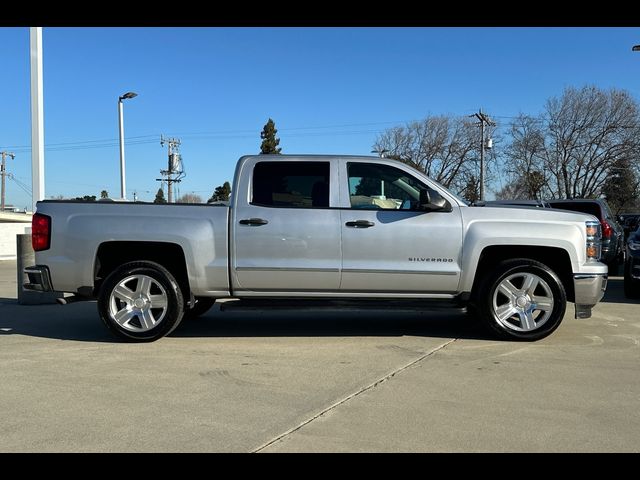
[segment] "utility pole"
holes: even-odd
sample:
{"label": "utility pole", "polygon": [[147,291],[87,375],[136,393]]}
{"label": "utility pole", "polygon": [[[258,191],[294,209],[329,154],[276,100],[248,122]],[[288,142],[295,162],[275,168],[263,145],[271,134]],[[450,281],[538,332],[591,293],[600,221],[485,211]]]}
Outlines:
{"label": "utility pole", "polygon": [[5,208],[5,179],[7,175],[6,170],[6,157],[9,156],[12,160],[16,156],[12,153],[4,151],[1,152],[2,161],[0,165],[1,187],[1,194],[0,212],[4,212]]}
{"label": "utility pole", "polygon": [[479,200],[484,202],[484,179],[485,175],[484,173],[485,169],[484,162],[485,138],[485,125],[495,126],[496,124],[486,115],[485,115],[480,108],[479,112],[469,116],[475,117],[480,121],[475,125],[479,125],[481,129],[480,150],[480,177],[479,181],[480,185]]}
{"label": "utility pole", "polygon": [[[167,181],[168,191],[168,203],[173,203],[173,193],[172,184],[181,182],[182,167],[181,156],[179,152],[179,147],[181,143],[180,139],[172,138],[165,138],[162,134],[160,143],[162,147],[167,143],[168,149],[168,166],[167,170],[161,170],[160,172],[163,177],[166,176],[166,180],[165,178],[156,179],[156,181]],[[178,177],[171,177],[175,174]]]}

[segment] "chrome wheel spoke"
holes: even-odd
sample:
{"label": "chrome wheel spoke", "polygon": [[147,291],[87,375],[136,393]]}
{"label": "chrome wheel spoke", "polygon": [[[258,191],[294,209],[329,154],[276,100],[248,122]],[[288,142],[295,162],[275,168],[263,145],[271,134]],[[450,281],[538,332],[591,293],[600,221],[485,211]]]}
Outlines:
{"label": "chrome wheel spoke", "polygon": [[519,311],[518,314],[520,318],[521,326],[523,330],[528,331],[534,330],[536,327],[535,319],[534,321],[531,310],[524,311]]}
{"label": "chrome wheel spoke", "polygon": [[124,285],[120,284],[116,286],[113,292],[114,296],[125,302],[129,305],[133,304],[135,293]]}
{"label": "chrome wheel spoke", "polygon": [[498,290],[510,299],[512,300],[515,299],[518,293],[518,289],[508,280],[505,280],[499,285]]}
{"label": "chrome wheel spoke", "polygon": [[496,310],[496,314],[499,320],[503,322],[505,321],[517,312],[513,305],[511,303],[507,303],[498,307]]}
{"label": "chrome wheel spoke", "polygon": [[533,296],[531,299],[533,304],[535,305],[535,309],[547,312],[553,310],[553,298],[549,297],[539,297]]}
{"label": "chrome wheel spoke", "polygon": [[151,309],[145,309],[138,315],[142,328],[146,330],[153,328],[156,322],[150,310]]}
{"label": "chrome wheel spoke", "polygon": [[117,312],[114,316],[115,321],[120,325],[126,328],[130,321],[134,318],[135,314],[130,310],[126,308]]}
{"label": "chrome wheel spoke", "polygon": [[537,276],[531,274],[527,274],[524,278],[522,290],[531,296],[532,296],[538,285],[540,280]]}
{"label": "chrome wheel spoke", "polygon": [[141,276],[138,280],[138,285],[136,291],[137,294],[140,294],[148,296],[150,295],[150,292],[153,281],[150,277],[146,276]]}
{"label": "chrome wheel spoke", "polygon": [[149,299],[150,303],[150,308],[163,308],[163,309],[167,308],[167,299],[165,295],[150,295]]}

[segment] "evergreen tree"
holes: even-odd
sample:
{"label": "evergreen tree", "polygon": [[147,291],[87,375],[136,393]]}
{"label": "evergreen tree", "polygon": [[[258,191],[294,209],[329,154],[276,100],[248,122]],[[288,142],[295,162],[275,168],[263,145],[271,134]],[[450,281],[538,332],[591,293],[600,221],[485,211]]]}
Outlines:
{"label": "evergreen tree", "polygon": [[633,169],[632,163],[628,157],[624,157],[614,163],[609,172],[609,175],[602,188],[602,194],[606,199],[613,213],[618,214],[626,210],[632,210],[635,206],[635,202],[640,192],[640,183]]}
{"label": "evergreen tree", "polygon": [[213,195],[209,198],[208,202],[221,201],[228,201],[230,196],[231,188],[229,181],[225,181],[224,184],[215,188]]}
{"label": "evergreen tree", "polygon": [[165,200],[164,192],[162,188],[159,188],[153,203],[159,204],[163,204],[167,203],[166,198]]}
{"label": "evergreen tree", "polygon": [[471,175],[468,179],[465,187],[462,193],[462,195],[468,202],[472,203],[478,201],[480,197],[479,192],[479,179],[475,175]]}
{"label": "evergreen tree", "polygon": [[280,154],[282,149],[278,147],[280,139],[276,137],[277,129],[275,128],[275,124],[273,120],[269,118],[267,123],[264,125],[263,130],[260,135],[262,141],[260,149],[261,149],[261,154]]}

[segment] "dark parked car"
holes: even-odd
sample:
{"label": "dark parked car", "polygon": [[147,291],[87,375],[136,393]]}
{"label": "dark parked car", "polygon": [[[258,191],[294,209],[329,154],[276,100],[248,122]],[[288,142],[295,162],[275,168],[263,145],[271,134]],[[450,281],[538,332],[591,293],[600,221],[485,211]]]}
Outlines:
{"label": "dark parked car", "polygon": [[640,227],[636,231],[631,233],[626,244],[626,258],[624,268],[624,289],[625,295],[629,298],[640,298]]}
{"label": "dark parked car", "polygon": [[626,242],[630,234],[634,232],[640,225],[640,214],[623,214],[618,216],[620,220],[620,224],[624,231],[624,241]]}
{"label": "dark parked car", "polygon": [[596,216],[600,221],[602,233],[602,248],[601,261],[605,263],[609,266],[609,274],[613,275],[617,274],[618,264],[624,260],[624,235],[623,228],[620,226],[605,200],[601,199],[568,199],[566,200],[549,200],[548,203],[552,208],[575,211],[590,214]]}

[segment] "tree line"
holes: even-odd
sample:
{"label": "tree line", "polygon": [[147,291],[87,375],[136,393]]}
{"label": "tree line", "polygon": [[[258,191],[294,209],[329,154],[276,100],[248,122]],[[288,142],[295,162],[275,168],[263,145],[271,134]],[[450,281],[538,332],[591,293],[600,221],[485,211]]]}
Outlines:
{"label": "tree line", "polygon": [[[616,213],[640,208],[640,161],[640,110],[637,102],[628,92],[616,89],[606,90],[591,86],[579,88],[569,87],[559,96],[548,99],[539,115],[520,114],[510,122],[502,135],[494,132],[494,146],[488,157],[488,181],[499,180],[503,187],[494,192],[497,199],[542,199],[605,198]],[[479,168],[478,164],[480,137],[479,128],[467,118],[444,115],[427,117],[420,121],[389,129],[378,136],[374,145],[375,150],[389,152],[386,156],[410,165],[422,171],[435,180],[471,201],[477,199]]]}

